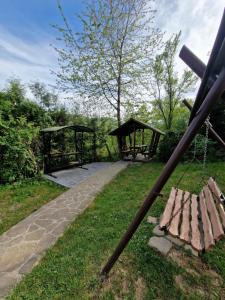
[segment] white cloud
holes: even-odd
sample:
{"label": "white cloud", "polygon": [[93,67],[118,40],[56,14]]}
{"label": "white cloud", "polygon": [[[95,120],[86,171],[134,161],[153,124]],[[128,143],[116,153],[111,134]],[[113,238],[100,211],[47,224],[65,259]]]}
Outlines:
{"label": "white cloud", "polygon": [[156,4],[158,9],[156,21],[158,25],[161,28],[166,31],[166,36],[169,37],[172,33],[176,33],[182,30],[182,38],[181,45],[186,44],[200,59],[206,63],[213,45],[223,12],[225,5],[224,0],[215,0],[217,1],[208,0],[157,0]]}
{"label": "white cloud", "polygon": [[[165,31],[167,39],[174,33],[182,31],[182,37],[181,46],[185,44],[202,60],[206,63],[216,35],[222,15],[224,7],[224,0],[218,0],[214,1],[210,0],[156,0],[157,12],[156,20],[158,27]],[[55,37],[44,32],[34,31],[33,35],[38,38],[32,42],[17,37],[0,26],[0,87],[2,87],[8,78],[13,77],[21,78],[24,83],[32,81],[38,80],[47,84],[55,84],[55,77],[51,74],[50,70],[55,70],[57,67],[57,55],[53,48],[49,45]],[[178,70],[182,70],[186,65],[177,57]]]}
{"label": "white cloud", "polygon": [[57,68],[57,55],[53,48],[49,45],[52,37],[47,35],[40,32],[34,32],[34,36],[40,36],[44,38],[40,40],[32,42],[20,39],[11,33],[0,27],[0,85],[3,86],[6,80],[11,77],[16,77],[22,79],[23,82],[26,83],[37,80],[50,84],[54,83],[54,76],[52,75],[50,70]]}

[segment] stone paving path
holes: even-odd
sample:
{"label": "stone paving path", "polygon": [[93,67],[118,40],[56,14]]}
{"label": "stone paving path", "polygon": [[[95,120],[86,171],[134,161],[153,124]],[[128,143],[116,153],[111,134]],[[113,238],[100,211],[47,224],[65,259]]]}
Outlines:
{"label": "stone paving path", "polygon": [[59,184],[70,188],[81,182],[89,177],[101,169],[106,168],[107,168],[113,164],[112,162],[91,162],[93,163],[83,165],[83,169],[78,167],[57,171],[52,173],[53,176],[48,175],[44,175],[44,177]]}
{"label": "stone paving path", "polygon": [[57,239],[62,235],[66,228],[79,214],[83,212],[101,190],[105,184],[109,183],[116,174],[127,167],[128,162],[117,162],[108,167],[98,171],[90,177],[75,186],[41,208],[0,236],[0,299],[7,295],[12,288],[22,279],[23,275],[31,271],[34,266],[38,263],[43,256],[46,250],[56,243]]}

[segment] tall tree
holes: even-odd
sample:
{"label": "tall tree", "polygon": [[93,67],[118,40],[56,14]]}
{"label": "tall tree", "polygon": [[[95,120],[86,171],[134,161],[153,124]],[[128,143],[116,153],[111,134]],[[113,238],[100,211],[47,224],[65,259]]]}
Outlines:
{"label": "tall tree", "polygon": [[56,75],[63,89],[67,90],[72,88],[79,96],[86,97],[90,100],[89,105],[98,100],[98,110],[108,105],[116,114],[119,126],[121,123],[121,110],[128,101],[137,101],[142,98],[144,91],[142,84],[148,82],[152,63],[154,55],[159,47],[162,35],[158,29],[153,26],[155,13],[153,9],[153,0],[96,0],[88,3],[85,13],[79,17],[83,26],[81,32],[75,32],[70,26],[58,1],[58,6],[64,21],[64,27],[55,26],[59,31],[61,35],[61,40],[64,44],[63,48],[56,48],[59,55],[60,72]]}
{"label": "tall tree", "polygon": [[56,105],[58,100],[58,96],[55,93],[48,91],[45,85],[45,84],[38,82],[33,82],[35,83],[31,83],[30,86],[31,91],[38,102],[42,108],[49,110],[55,108]]}
{"label": "tall tree", "polygon": [[162,53],[156,56],[156,58],[152,68],[152,74],[153,80],[151,81],[152,85],[152,93],[153,97],[152,106],[152,115],[161,115],[161,121],[165,130],[171,130],[175,119],[176,113],[179,113],[181,101],[185,94],[191,91],[196,83],[197,79],[193,72],[189,70],[184,70],[180,77],[176,69],[175,60],[180,40],[181,32],[177,33],[179,34],[174,35],[165,43],[165,47]]}

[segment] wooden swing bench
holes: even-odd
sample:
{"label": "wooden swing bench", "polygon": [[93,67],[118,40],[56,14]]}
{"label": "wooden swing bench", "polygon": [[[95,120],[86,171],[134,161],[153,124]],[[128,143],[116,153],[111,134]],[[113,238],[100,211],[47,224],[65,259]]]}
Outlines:
{"label": "wooden swing bench", "polygon": [[211,248],[219,240],[224,236],[225,222],[225,212],[223,203],[225,199],[217,184],[213,178],[209,178],[208,182],[203,188],[199,195],[200,196],[195,195],[183,190],[172,187],[170,195],[160,222],[160,229],[167,231],[171,235],[191,245],[193,249],[201,253]]}

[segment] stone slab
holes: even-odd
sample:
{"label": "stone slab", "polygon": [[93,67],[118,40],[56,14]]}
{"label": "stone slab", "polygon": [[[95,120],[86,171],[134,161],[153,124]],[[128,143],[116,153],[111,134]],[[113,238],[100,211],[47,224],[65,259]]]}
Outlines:
{"label": "stone slab", "polygon": [[28,258],[28,261],[19,269],[19,273],[21,274],[25,274],[29,273],[38,262],[39,262],[40,256],[33,255],[29,260]]}
{"label": "stone slab", "polygon": [[165,235],[164,231],[159,228],[159,225],[155,226],[155,228],[153,230],[153,234],[159,236],[164,236]]}
{"label": "stone slab", "polygon": [[177,246],[179,246],[179,247],[184,245],[184,242],[181,240],[177,238],[173,237],[169,235],[167,235],[166,238],[170,241]]}
{"label": "stone slab", "polygon": [[198,257],[199,256],[198,251],[194,250],[191,246],[186,244],[184,247],[184,249],[191,252],[194,256]]}
{"label": "stone slab", "polygon": [[48,175],[44,175],[44,177],[61,185],[67,187],[71,188],[90,177],[91,176],[98,171],[102,169],[107,168],[113,165],[113,163],[111,162],[96,162],[92,163],[83,165],[83,168],[77,167],[64,170],[57,171],[52,173],[53,176]]}
{"label": "stone slab", "polygon": [[4,273],[0,273],[0,299],[3,299],[4,296],[8,294],[10,290],[14,287],[19,280],[21,278],[15,273],[10,273],[12,274]]}
{"label": "stone slab", "polygon": [[158,222],[158,218],[150,216],[147,217],[147,222],[151,224],[157,224]]}
{"label": "stone slab", "polygon": [[161,253],[162,255],[166,256],[168,254],[172,247],[172,243],[170,241],[163,237],[159,237],[153,236],[155,237],[151,237],[148,244],[149,244],[149,246],[155,249]]}

